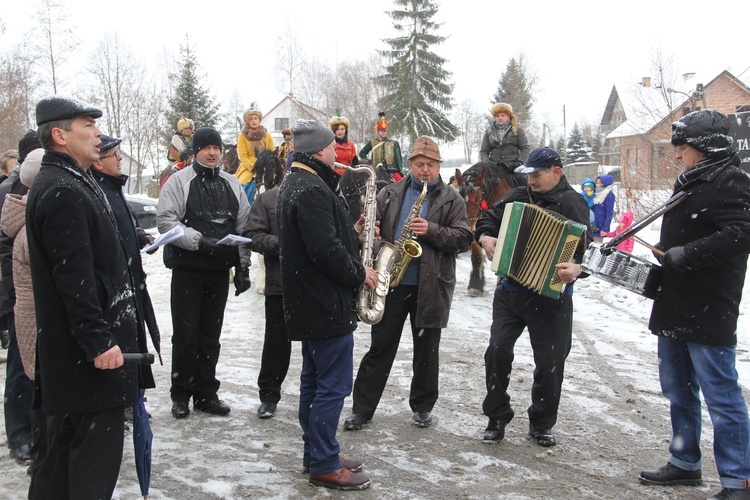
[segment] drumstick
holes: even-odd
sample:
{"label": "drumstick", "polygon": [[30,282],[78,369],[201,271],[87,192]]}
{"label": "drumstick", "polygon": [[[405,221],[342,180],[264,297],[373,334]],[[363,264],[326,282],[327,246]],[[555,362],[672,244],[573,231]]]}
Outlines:
{"label": "drumstick", "polygon": [[636,242],[640,243],[641,245],[645,246],[660,256],[664,256],[664,252],[656,247],[636,236],[633,236]]}

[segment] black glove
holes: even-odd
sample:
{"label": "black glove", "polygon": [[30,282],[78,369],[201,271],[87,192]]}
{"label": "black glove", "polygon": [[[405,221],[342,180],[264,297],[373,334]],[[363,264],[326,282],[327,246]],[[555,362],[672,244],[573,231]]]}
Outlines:
{"label": "black glove", "polygon": [[235,296],[237,296],[251,288],[251,281],[249,275],[249,268],[237,266],[235,267],[234,284],[236,289]]}
{"label": "black glove", "polygon": [[199,241],[199,251],[203,253],[207,254],[211,256],[215,256],[221,254],[226,248],[221,245],[217,244],[218,240],[216,238],[202,237]]}
{"label": "black glove", "polygon": [[678,246],[669,249],[665,252],[662,258],[662,263],[664,266],[671,267],[678,271],[683,271],[691,269],[685,255],[685,251],[683,246]]}

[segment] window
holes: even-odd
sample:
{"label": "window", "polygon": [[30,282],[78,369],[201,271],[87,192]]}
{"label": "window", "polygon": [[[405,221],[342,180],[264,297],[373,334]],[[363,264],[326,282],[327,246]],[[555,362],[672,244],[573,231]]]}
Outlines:
{"label": "window", "polygon": [[288,128],[289,128],[289,118],[275,118],[274,121],[274,129],[277,130],[282,130]]}

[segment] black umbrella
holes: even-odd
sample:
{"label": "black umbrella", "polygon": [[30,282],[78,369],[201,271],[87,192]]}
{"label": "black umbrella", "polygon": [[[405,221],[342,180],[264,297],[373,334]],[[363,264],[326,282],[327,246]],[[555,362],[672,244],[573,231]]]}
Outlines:
{"label": "black umbrella", "polygon": [[139,392],[140,397],[133,407],[133,437],[136,471],[138,476],[141,492],[144,498],[148,497],[151,475],[151,467],[153,432],[150,426],[149,417],[144,404],[147,399],[145,396],[145,389],[140,389]]}
{"label": "black umbrella", "polygon": [[[146,410],[145,405],[147,399],[145,396],[145,389],[139,389],[139,398],[133,406],[133,439],[136,470],[142,495],[147,498],[150,486],[151,472],[151,462],[153,434],[149,421],[150,417]],[[154,362],[154,358],[153,354],[145,353],[124,353],[123,357],[126,363],[131,363],[150,364]]]}

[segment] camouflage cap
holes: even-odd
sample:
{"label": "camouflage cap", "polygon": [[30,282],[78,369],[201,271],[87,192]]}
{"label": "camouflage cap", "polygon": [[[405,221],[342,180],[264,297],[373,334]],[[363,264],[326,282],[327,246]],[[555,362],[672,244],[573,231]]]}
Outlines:
{"label": "camouflage cap", "polygon": [[407,160],[411,160],[417,156],[421,155],[441,162],[443,161],[440,155],[439,149],[434,140],[427,136],[421,136],[415,141]]}

